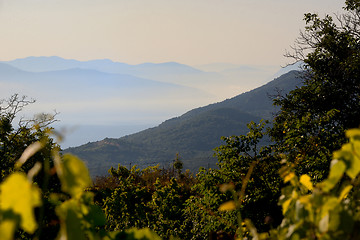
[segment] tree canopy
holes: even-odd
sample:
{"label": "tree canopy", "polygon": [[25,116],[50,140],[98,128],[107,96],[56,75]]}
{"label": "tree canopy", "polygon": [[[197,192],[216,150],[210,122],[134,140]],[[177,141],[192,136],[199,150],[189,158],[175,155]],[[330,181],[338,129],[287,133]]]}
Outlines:
{"label": "tree canopy", "polygon": [[[15,94],[10,97],[11,98],[0,100],[0,160],[1,166],[0,179],[2,179],[10,173],[14,171],[15,162],[20,158],[26,148],[34,142],[41,140],[44,147],[22,166],[23,171],[29,170],[32,166],[34,162],[39,161],[43,163],[45,159],[49,162],[51,155],[51,150],[58,147],[49,136],[49,125],[56,121],[55,118],[56,112],[54,115],[48,114],[40,114],[30,119],[26,119],[23,117],[19,116],[20,112],[27,106],[34,103],[35,101],[24,96],[20,96]],[[14,123],[17,119],[18,123]]]}
{"label": "tree canopy", "polygon": [[302,76],[304,85],[292,91],[287,95],[275,99],[275,104],[282,108],[275,118],[271,135],[279,146],[278,151],[288,154],[288,159],[298,164],[298,171],[305,173],[310,172],[313,178],[320,180],[326,176],[328,167],[332,152],[340,147],[345,141],[344,129],[358,127],[360,122],[360,1],[346,1],[345,13],[334,17],[327,15],[322,19],[316,14],[307,13],[304,18],[306,25],[305,29],[300,35],[288,56],[297,61],[303,61],[304,74]]}

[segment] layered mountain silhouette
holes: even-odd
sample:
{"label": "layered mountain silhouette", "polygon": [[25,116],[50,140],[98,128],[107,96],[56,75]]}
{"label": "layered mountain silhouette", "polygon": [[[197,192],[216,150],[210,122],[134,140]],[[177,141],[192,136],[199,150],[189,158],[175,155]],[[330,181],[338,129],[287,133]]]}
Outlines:
{"label": "layered mountain silhouette", "polygon": [[[131,128],[138,125],[154,125],[174,114],[209,102],[213,95],[197,88],[180,84],[135,76],[124,73],[116,73],[106,72],[95,69],[80,67],[87,62],[72,60],[66,60],[58,57],[44,58],[39,57],[11,61],[7,63],[0,61],[0,93],[1,99],[10,97],[14,93],[36,99],[37,103],[25,108],[33,114],[41,112],[51,112],[55,110],[60,113],[61,124],[71,126],[76,125],[87,126],[92,125],[104,129],[102,126],[112,125],[116,127],[132,125]],[[110,66],[112,61],[100,60],[99,66]],[[85,137],[82,142],[73,144],[79,145],[89,141]],[[185,69],[191,68],[184,65]]]}
{"label": "layered mountain silhouette", "polygon": [[203,107],[194,109],[178,117],[170,119],[155,127],[130,135],[116,139],[107,138],[101,141],[93,142],[77,147],[66,149],[64,152],[72,153],[85,160],[93,176],[106,174],[110,167],[115,167],[119,164],[129,167],[135,165],[142,167],[159,164],[164,167],[169,167],[178,153],[184,164],[184,168],[196,172],[199,167],[216,167],[217,160],[213,157],[214,152],[213,149],[223,143],[221,137],[226,136],[246,134],[247,130],[247,125],[250,121],[259,122],[261,118],[271,120],[278,109],[273,106],[272,99],[277,96],[286,94],[297,86],[301,85],[301,72],[297,71],[291,71],[258,88],[229,99]]}
{"label": "layered mountain silhouette", "polygon": [[27,116],[41,112],[61,112],[58,116],[59,122],[54,126],[60,130],[64,127],[71,129],[66,134],[65,142],[60,143],[64,148],[78,146],[88,142],[100,140],[106,137],[120,137],[131,132],[137,132],[151,126],[156,126],[162,121],[179,115],[190,110],[210,103],[217,102],[262,85],[279,69],[275,66],[252,66],[221,63],[194,67],[174,62],[156,63],[147,63],[132,65],[107,59],[81,61],[54,56],[52,57],[32,57],[0,62],[0,97],[7,98],[15,93],[28,96],[38,102],[26,108]]}
{"label": "layered mountain silhouette", "polygon": [[[175,62],[155,63],[147,63],[132,65],[107,59],[92,60],[86,61],[81,61],[53,56],[51,57],[29,57],[2,62],[24,71],[31,72],[45,72],[60,71],[72,69],[95,70],[99,72],[113,74],[130,75],[134,77],[179,85],[198,89],[214,96],[218,96],[217,100],[221,100],[227,97],[232,96],[261,85],[267,76],[273,74],[273,71],[277,71],[278,67],[265,68],[249,66],[229,65],[223,65],[221,72],[211,71],[211,69],[218,70],[220,69],[211,65],[205,66],[203,70]],[[239,81],[243,83],[239,85]]]}
{"label": "layered mountain silhouette", "polygon": [[[63,151],[74,153],[86,161],[93,176],[106,174],[108,169],[120,163],[125,166],[138,165],[142,167],[159,164],[168,168],[178,153],[184,163],[184,167],[196,172],[199,167],[216,167],[213,149],[222,144],[221,136],[239,135],[247,132],[246,124],[252,121],[259,122],[262,118],[271,120],[277,110],[272,103],[271,96],[287,93],[300,83],[299,72],[293,71],[283,75],[263,86],[229,99],[203,107],[194,108],[215,101],[223,96],[235,96],[230,92],[240,92],[241,86],[260,85],[259,77],[263,74],[268,76],[266,70],[251,66],[242,66],[225,64],[209,65],[197,68],[173,62],[163,63],[148,63],[133,65],[107,60],[78,61],[54,57],[30,57],[0,63],[0,94],[4,99],[8,94],[16,93],[36,99],[38,103],[33,106],[32,112],[36,113],[55,109],[59,112],[62,123],[84,126],[80,132],[83,144],[87,136],[111,129],[111,135],[102,132],[101,136],[117,136],[121,138],[106,138],[102,141],[92,142],[76,147],[69,148]],[[151,127],[151,120],[166,119],[170,116],[176,116],[181,112],[187,112],[181,116],[169,119],[156,127],[123,137],[124,134],[118,133],[121,126],[131,129],[146,125]]]}

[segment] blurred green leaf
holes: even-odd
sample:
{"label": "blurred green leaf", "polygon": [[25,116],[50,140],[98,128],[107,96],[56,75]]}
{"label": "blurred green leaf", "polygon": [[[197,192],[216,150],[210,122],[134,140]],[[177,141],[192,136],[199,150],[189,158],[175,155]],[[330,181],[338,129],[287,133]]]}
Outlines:
{"label": "blurred green leaf", "polygon": [[218,210],[221,211],[231,211],[236,209],[236,205],[234,201],[232,200],[224,203],[223,203],[220,205]]}
{"label": "blurred green leaf", "polygon": [[63,157],[62,162],[60,166],[61,168],[61,172],[59,177],[61,181],[62,190],[67,193],[69,193],[72,197],[76,197],[80,195],[86,187],[91,186],[91,179],[87,168],[83,162],[78,158],[69,154],[65,154]]}
{"label": "blurred green leaf", "polygon": [[353,187],[352,185],[349,185],[345,187],[341,192],[338,198],[338,200],[339,202],[343,200],[343,199],[347,197],[347,195],[351,190]]}
{"label": "blurred green leaf", "polygon": [[84,234],[82,229],[81,218],[78,213],[80,207],[77,201],[72,200],[68,200],[56,208],[56,212],[61,222],[59,236],[60,239],[75,240],[85,240],[86,238]]}
{"label": "blurred green leaf", "polygon": [[346,166],[344,162],[342,161],[337,160],[333,160],[331,165],[330,172],[328,178],[319,184],[319,185],[323,190],[323,191],[327,192],[329,191],[338,183],[346,169]]}
{"label": "blurred green leaf", "polygon": [[360,129],[354,128],[356,129],[350,129],[345,132],[347,138],[351,139],[351,138],[355,139],[360,140]]}
{"label": "blurred green leaf", "polygon": [[319,224],[319,228],[320,232],[322,232],[323,233],[328,231],[329,225],[329,214],[326,215],[320,220]]}

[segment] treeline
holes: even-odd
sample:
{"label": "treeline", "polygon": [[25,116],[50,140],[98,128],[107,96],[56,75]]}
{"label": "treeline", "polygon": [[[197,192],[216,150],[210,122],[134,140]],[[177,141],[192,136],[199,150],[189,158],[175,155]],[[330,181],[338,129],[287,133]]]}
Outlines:
{"label": "treeline", "polygon": [[[245,135],[223,138],[224,144],[215,149],[219,167],[215,169],[202,168],[194,175],[182,169],[181,156],[178,156],[172,169],[162,169],[156,166],[140,170],[135,166],[130,169],[120,165],[109,170],[110,176],[97,178],[93,185],[85,165],[76,157],[69,155],[60,156],[58,147],[49,136],[54,116],[43,114],[32,120],[20,120],[18,127],[13,127],[16,115],[31,102],[16,95],[0,103],[0,153],[1,167],[0,202],[0,239],[7,239],[175,239],[330,239],[358,239],[360,222],[359,208],[360,132],[357,128],[360,122],[360,0],[346,0],[345,13],[337,16],[335,20],[329,15],[322,18],[315,14],[305,14],[306,26],[288,56],[303,63],[303,85],[284,96],[274,96],[274,103],[281,108],[270,125],[264,121],[248,123],[249,132]],[[259,146],[259,142],[264,138],[272,140],[265,146]]]}
{"label": "treeline", "polygon": [[[104,229],[111,231],[126,229],[133,227],[140,228],[148,227],[165,239],[175,236],[181,239],[205,239],[210,235],[232,240],[235,236],[237,221],[236,212],[219,212],[218,209],[221,204],[232,199],[232,194],[221,192],[220,185],[231,182],[236,190],[240,190],[244,179],[250,167],[257,158],[257,164],[253,166],[256,173],[252,175],[247,184],[247,193],[240,211],[243,216],[252,220],[261,231],[268,231],[271,227],[280,224],[282,217],[281,210],[277,203],[280,194],[281,180],[277,172],[280,166],[279,162],[272,158],[268,159],[255,149],[257,144],[264,134],[265,123],[258,124],[252,123],[248,125],[250,130],[249,135],[225,139],[227,144],[217,148],[217,155],[219,160],[218,169],[207,169],[203,168],[194,176],[188,171],[182,172],[182,164],[180,159],[175,159],[173,168],[165,169],[157,166],[144,169],[139,169],[135,166],[130,169],[120,165],[117,169],[111,168],[109,177],[98,177],[90,191],[95,193],[95,203],[102,208],[106,215],[108,221]],[[253,151],[253,154],[239,158],[239,152],[249,153]]]}

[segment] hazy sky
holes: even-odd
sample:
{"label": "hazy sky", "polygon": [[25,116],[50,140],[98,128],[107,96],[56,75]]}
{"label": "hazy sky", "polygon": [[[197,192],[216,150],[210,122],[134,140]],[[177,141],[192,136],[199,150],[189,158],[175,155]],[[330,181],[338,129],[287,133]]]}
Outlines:
{"label": "hazy sky", "polygon": [[173,61],[193,65],[220,62],[239,64],[282,65],[288,61],[282,56],[293,42],[304,25],[302,20],[304,12],[332,13],[341,11],[344,1],[336,0],[209,0],[0,0],[0,60],[10,60],[30,56],[57,56],[82,60],[109,58],[116,61],[134,64],[146,62],[162,62]]}

